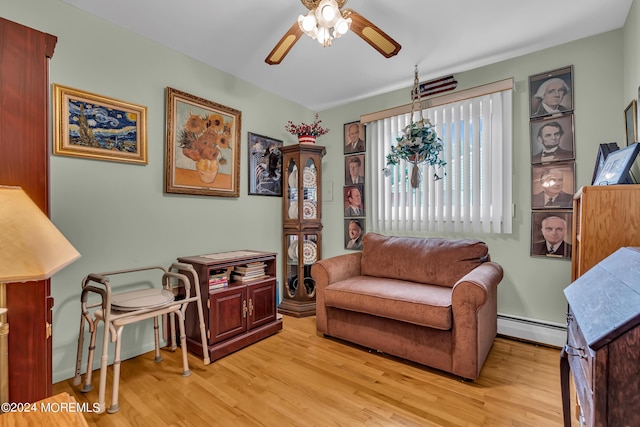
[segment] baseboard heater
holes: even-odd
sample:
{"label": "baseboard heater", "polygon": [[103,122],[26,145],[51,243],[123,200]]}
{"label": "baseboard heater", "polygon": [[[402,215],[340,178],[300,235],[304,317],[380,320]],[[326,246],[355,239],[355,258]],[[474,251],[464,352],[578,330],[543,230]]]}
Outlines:
{"label": "baseboard heater", "polygon": [[497,319],[498,334],[504,336],[533,342],[560,348],[565,345],[567,337],[567,329],[565,324],[549,322],[544,322],[539,320],[503,314],[498,314]]}

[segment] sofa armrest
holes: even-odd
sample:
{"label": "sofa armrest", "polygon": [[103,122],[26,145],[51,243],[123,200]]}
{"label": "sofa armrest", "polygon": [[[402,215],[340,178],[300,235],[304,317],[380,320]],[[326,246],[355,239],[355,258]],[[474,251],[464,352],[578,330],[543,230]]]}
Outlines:
{"label": "sofa armrest", "polygon": [[360,269],[362,252],[354,252],[317,261],[311,268],[311,275],[315,282],[316,300],[316,316],[317,330],[324,334],[328,333],[327,326],[326,310],[324,296],[324,289],[331,284],[352,277],[360,275]]}
{"label": "sofa armrest", "polygon": [[454,286],[452,292],[452,312],[453,318],[452,357],[453,373],[472,380],[477,379],[495,338],[497,333],[497,287],[503,277],[503,268],[495,262],[485,262],[460,279]]}

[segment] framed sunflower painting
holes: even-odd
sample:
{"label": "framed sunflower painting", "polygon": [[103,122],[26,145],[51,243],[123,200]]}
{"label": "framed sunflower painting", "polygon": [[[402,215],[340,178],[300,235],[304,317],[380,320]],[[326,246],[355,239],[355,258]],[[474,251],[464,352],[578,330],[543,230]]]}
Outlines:
{"label": "framed sunflower painting", "polygon": [[167,121],[165,181],[165,192],[175,193],[214,196],[239,197],[240,143],[241,121],[241,111],[168,87],[166,109]]}

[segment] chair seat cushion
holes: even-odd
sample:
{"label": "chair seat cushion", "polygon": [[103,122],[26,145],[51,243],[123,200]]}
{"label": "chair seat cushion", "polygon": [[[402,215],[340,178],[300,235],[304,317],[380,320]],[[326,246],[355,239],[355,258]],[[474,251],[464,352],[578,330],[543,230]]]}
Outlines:
{"label": "chair seat cushion", "polygon": [[157,308],[172,303],[174,300],[174,293],[166,289],[145,289],[111,295],[111,305],[113,309],[120,311],[134,311],[144,309]]}
{"label": "chair seat cushion", "polygon": [[449,330],[452,326],[452,318],[451,303],[452,289],[445,287],[398,280],[367,276],[356,276],[351,278],[331,284],[325,288],[325,302],[326,306],[375,315],[442,330]]}

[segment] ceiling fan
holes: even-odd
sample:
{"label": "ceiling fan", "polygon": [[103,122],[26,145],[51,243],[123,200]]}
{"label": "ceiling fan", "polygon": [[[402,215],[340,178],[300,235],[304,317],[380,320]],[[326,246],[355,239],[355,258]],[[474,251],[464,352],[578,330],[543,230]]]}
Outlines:
{"label": "ceiling fan", "polygon": [[300,15],[298,19],[276,45],[264,61],[270,65],[279,64],[301,36],[305,34],[319,41],[324,46],[330,46],[333,39],[342,36],[350,29],[384,56],[388,58],[394,56],[400,51],[401,47],[397,42],[363,16],[351,9],[342,9],[348,0],[300,0],[309,11],[307,15]]}

